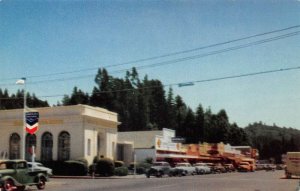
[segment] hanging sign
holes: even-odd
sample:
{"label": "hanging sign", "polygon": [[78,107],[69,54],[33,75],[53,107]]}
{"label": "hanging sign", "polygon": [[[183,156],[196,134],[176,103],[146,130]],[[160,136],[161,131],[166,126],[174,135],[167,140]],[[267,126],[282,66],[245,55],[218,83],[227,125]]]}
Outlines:
{"label": "hanging sign", "polygon": [[37,112],[26,112],[26,131],[31,134],[34,134],[38,129],[38,125],[39,113]]}

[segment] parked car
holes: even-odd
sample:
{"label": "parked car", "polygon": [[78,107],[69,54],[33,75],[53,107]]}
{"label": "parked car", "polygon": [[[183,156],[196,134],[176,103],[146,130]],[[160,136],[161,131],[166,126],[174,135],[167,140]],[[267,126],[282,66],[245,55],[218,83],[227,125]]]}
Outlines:
{"label": "parked car", "polygon": [[251,171],[251,167],[249,163],[247,162],[241,162],[238,167],[238,171],[241,172],[250,172]]}
{"label": "parked car", "polygon": [[161,177],[165,175],[169,175],[171,171],[171,167],[169,163],[167,162],[154,162],[149,170],[147,170],[146,175],[146,177],[150,178],[150,176]]}
{"label": "parked car", "polygon": [[215,172],[218,173],[226,173],[227,172],[224,166],[220,163],[215,163],[213,166]]}
{"label": "parked car", "polygon": [[36,162],[27,162],[28,168],[34,170],[39,169],[37,170],[42,170],[46,171],[49,176],[50,176],[54,175],[52,173],[52,169],[49,168],[44,166],[42,163]]}
{"label": "parked car", "polygon": [[38,190],[43,190],[45,187],[46,183],[48,180],[48,175],[46,171],[37,169],[33,171],[29,170],[27,166],[27,161],[23,160],[8,160],[4,161],[0,161],[0,190],[8,191],[15,190],[20,190],[18,191],[24,190],[26,186],[36,186]]}
{"label": "parked car", "polygon": [[276,169],[276,165],[272,164],[266,164],[265,169],[267,171],[275,171]]}
{"label": "parked car", "polygon": [[236,170],[234,166],[232,165],[234,164],[226,164],[222,165],[225,167],[226,172],[234,172]]}
{"label": "parked car", "polygon": [[175,168],[183,170],[183,175],[195,175],[196,173],[196,168],[189,163],[185,162],[186,163],[177,163],[175,166]]}
{"label": "parked car", "polygon": [[199,174],[207,174],[211,173],[211,168],[205,163],[197,163],[195,164],[194,165],[195,169],[196,167],[196,173]]}
{"label": "parked car", "polygon": [[173,168],[171,168],[169,174],[170,177],[175,176],[179,176],[180,177],[184,175],[185,173],[183,169]]}

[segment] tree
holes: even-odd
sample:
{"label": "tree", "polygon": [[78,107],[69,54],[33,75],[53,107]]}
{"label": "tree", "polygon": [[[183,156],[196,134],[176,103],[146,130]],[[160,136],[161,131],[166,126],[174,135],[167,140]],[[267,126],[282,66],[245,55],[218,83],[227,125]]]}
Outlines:
{"label": "tree", "polygon": [[65,95],[62,101],[63,105],[70,105],[85,104],[89,104],[89,96],[88,94],[83,92],[83,91],[79,89],[75,86],[73,89],[72,95],[70,97],[67,95]]}
{"label": "tree", "polygon": [[198,143],[199,139],[199,133],[195,124],[195,116],[192,110],[193,109],[188,108],[187,111],[183,124],[182,131],[183,131],[183,135],[182,136],[186,138],[186,143]]}
{"label": "tree", "polygon": [[185,104],[180,96],[176,96],[175,99],[175,105],[176,117],[177,129],[175,129],[176,131],[176,135],[179,136],[185,136],[184,123],[185,118],[187,113],[187,108],[186,104]]}
{"label": "tree", "polygon": [[95,106],[102,107],[106,108],[110,110],[112,107],[112,94],[111,83],[111,78],[108,74],[107,70],[105,69],[99,69],[97,74],[95,78],[95,82],[97,85],[97,87],[94,87],[92,95],[90,99],[90,101],[91,105]]}
{"label": "tree", "polygon": [[195,125],[197,137],[197,141],[204,142],[204,129],[205,119],[204,112],[203,108],[201,104],[199,104],[199,106],[197,108],[196,112]]}
{"label": "tree", "polygon": [[174,130],[178,128],[178,126],[176,122],[176,117],[175,102],[173,93],[173,89],[171,88],[169,88],[167,99],[167,109],[166,126],[167,128],[172,129]]}

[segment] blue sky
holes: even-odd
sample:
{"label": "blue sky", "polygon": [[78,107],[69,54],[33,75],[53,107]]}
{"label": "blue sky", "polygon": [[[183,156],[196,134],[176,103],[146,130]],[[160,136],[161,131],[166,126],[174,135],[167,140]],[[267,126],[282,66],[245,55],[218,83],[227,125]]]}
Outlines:
{"label": "blue sky", "polygon": [[[191,0],[143,1],[67,1],[52,1],[30,0],[26,1],[0,0],[0,89],[8,89],[10,93],[14,93],[20,86],[14,85],[17,79],[24,76],[28,78],[26,89],[44,100],[48,100],[50,104],[55,104],[63,98],[59,95],[70,94],[74,86],[91,93],[94,84],[93,80],[98,68],[171,53],[188,50],[298,25],[300,24],[300,1],[296,0],[275,1],[251,0],[241,0],[195,1]],[[193,86],[183,87],[172,86],[175,93],[183,97],[184,101],[194,110],[201,102],[204,108],[210,107],[214,113],[222,109],[226,109],[231,122],[236,122],[240,127],[256,121],[262,121],[270,125],[274,123],[280,126],[300,128],[299,110],[300,106],[300,69],[263,75],[201,83],[197,83]],[[140,69],[138,71],[141,79],[147,74],[152,79],[159,79],[165,84],[169,84],[201,80],[285,68],[300,66],[300,34],[290,37],[240,49],[170,64]],[[216,51],[298,31],[300,28],[293,29],[224,45],[144,62],[140,62],[107,68],[110,74],[117,77],[123,77],[126,72],[117,72],[120,70],[198,55],[202,55]],[[65,74],[59,75],[47,75],[61,72]]]}

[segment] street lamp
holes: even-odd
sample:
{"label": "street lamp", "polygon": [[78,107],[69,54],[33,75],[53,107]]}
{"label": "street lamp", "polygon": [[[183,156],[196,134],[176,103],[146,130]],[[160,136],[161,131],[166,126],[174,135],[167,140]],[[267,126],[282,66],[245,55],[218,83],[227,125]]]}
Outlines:
{"label": "street lamp", "polygon": [[26,96],[26,78],[23,78],[19,79],[16,83],[16,84],[21,85],[23,85],[24,97],[23,95],[24,100],[23,113],[23,119],[22,136],[21,138],[22,142],[22,146],[21,153],[22,151],[21,159],[25,160],[25,146],[26,142],[25,138],[26,139],[25,135],[26,119],[26,99],[27,101]]}

